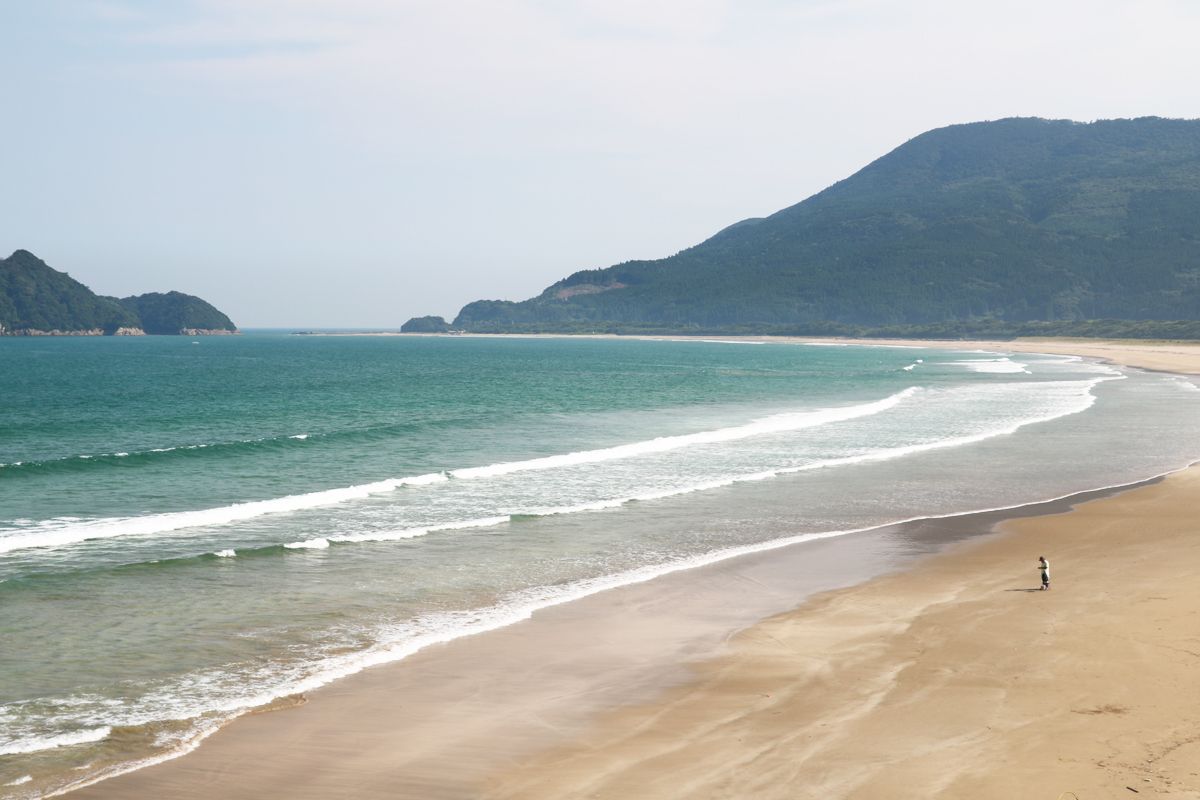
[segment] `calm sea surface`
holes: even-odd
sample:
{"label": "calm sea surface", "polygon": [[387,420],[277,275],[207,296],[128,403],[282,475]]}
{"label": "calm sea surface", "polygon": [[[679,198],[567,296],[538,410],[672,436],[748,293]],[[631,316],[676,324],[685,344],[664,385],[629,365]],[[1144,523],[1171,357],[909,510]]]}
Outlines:
{"label": "calm sea surface", "polygon": [[442,641],[522,620],[535,610],[658,574],[789,543],[914,518],[1017,505],[1155,476],[1200,458],[1200,390],[1186,378],[1114,368],[1066,357],[874,347],[605,340],[290,336],[255,332],[239,337],[0,339],[0,797],[31,797],[186,749],[232,715]]}

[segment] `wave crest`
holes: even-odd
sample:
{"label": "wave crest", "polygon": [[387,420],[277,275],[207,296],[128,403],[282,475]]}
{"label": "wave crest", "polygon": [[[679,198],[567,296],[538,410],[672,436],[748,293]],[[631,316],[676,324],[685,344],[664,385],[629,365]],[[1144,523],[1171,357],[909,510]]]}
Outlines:
{"label": "wave crest", "polygon": [[164,533],[187,528],[223,525],[270,514],[277,514],[334,505],[364,499],[403,487],[425,486],[451,479],[484,479],[526,471],[554,469],[654,454],[699,445],[733,441],[761,435],[791,431],[873,415],[893,408],[919,391],[919,387],[910,387],[880,400],[856,405],[778,414],[733,427],[667,437],[598,449],[436,473],[388,479],[371,483],[194,511],[168,512],[135,517],[49,524],[0,532],[0,554],[22,549],[66,546],[89,540]]}

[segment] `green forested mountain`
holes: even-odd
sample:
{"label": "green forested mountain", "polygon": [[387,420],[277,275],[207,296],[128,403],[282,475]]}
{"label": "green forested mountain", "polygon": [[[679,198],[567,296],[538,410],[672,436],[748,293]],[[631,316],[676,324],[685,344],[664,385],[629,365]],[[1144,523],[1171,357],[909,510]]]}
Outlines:
{"label": "green forested mountain", "polygon": [[401,326],[401,333],[441,333],[449,331],[450,327],[441,316],[423,316],[411,318]]}
{"label": "green forested mountain", "polygon": [[119,303],[140,318],[142,329],[148,334],[178,334],[183,330],[236,331],[236,326],[228,317],[210,304],[198,297],[173,291],[166,293],[151,293],[119,299]]}
{"label": "green forested mountain", "polygon": [[471,330],[622,328],[816,328],[935,326],[962,322],[981,327],[1089,320],[1200,320],[1200,121],[1143,118],[1089,123],[1036,119],[1010,119],[953,126],[923,133],[842,181],[800,203],[765,218],[745,220],[672,257],[577,272],[525,302],[479,301],[466,305],[451,325]]}
{"label": "green forested mountain", "polygon": [[27,250],[17,250],[10,257],[0,260],[0,334],[17,334],[60,333],[66,334],[163,333],[179,334],[183,329],[237,330],[229,318],[201,299],[176,292],[161,294],[155,293],[121,299],[99,296],[67,274],[53,269]]}
{"label": "green forested mountain", "polygon": [[99,297],[66,273],[55,271],[27,250],[17,250],[9,257],[0,261],[0,329],[6,332],[21,331],[58,331],[67,332],[100,331],[110,334],[121,328],[138,328],[138,317],[110,298]]}

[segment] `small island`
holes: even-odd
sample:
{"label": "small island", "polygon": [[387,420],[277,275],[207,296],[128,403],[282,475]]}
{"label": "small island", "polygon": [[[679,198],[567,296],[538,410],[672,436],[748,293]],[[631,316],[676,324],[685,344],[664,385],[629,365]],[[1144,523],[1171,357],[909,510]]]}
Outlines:
{"label": "small island", "polygon": [[451,331],[451,327],[442,316],[431,316],[412,317],[400,327],[401,333],[447,333]]}
{"label": "small island", "polygon": [[238,333],[238,329],[229,317],[201,298],[175,291],[117,298],[98,295],[66,273],[57,271],[27,250],[18,250],[6,259],[0,259],[0,336],[197,335],[226,335]]}

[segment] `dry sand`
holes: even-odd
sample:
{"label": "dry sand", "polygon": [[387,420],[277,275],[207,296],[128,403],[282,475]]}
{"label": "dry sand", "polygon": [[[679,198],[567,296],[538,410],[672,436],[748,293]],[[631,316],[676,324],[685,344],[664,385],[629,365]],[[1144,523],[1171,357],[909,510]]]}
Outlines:
{"label": "dry sand", "polygon": [[[798,610],[757,625],[737,636],[731,653],[702,666],[695,681],[653,702],[607,714],[585,737],[493,776],[488,796],[510,798],[1054,798],[1071,791],[1081,800],[1151,794],[1200,799],[1200,551],[1200,469],[1193,468],[1157,484],[1082,505],[1074,512],[1004,523],[1005,536],[962,545],[915,570],[823,596]],[[1040,592],[1035,558],[1044,553],[1052,562],[1053,589]]]}
{"label": "dry sand", "polygon": [[1128,340],[1079,340],[1030,338],[1011,341],[973,341],[969,342],[947,341],[875,340],[830,340],[867,344],[916,345],[948,349],[976,348],[999,351],[1066,354],[1106,360],[1119,364],[1153,370],[1194,374],[1200,374],[1200,343],[1184,342],[1147,342]]}
{"label": "dry sand", "polygon": [[[501,631],[464,640],[320,689],[305,706],[244,718],[225,728],[192,754],[72,793],[72,798],[423,798],[927,798],[1107,798],[1160,793],[1200,799],[1200,517],[1200,469],[1192,468],[1155,484],[1084,504],[1070,513],[1009,521],[1000,536],[980,538],[919,562],[919,568],[826,594],[743,630],[717,655],[685,669],[671,664],[713,651],[697,620],[678,614],[679,630],[664,629],[665,612],[694,601],[698,618],[741,603],[745,586],[770,583],[767,562],[750,559],[703,582],[665,579],[589,599]],[[1200,347],[1039,341],[1024,343],[929,343],[942,346],[1084,354],[1149,368],[1200,374]],[[1054,589],[1037,592],[1036,556],[1045,553],[1053,563]],[[759,600],[760,609],[789,607],[777,592]],[[746,625],[733,613],[719,620],[729,630]]]}

